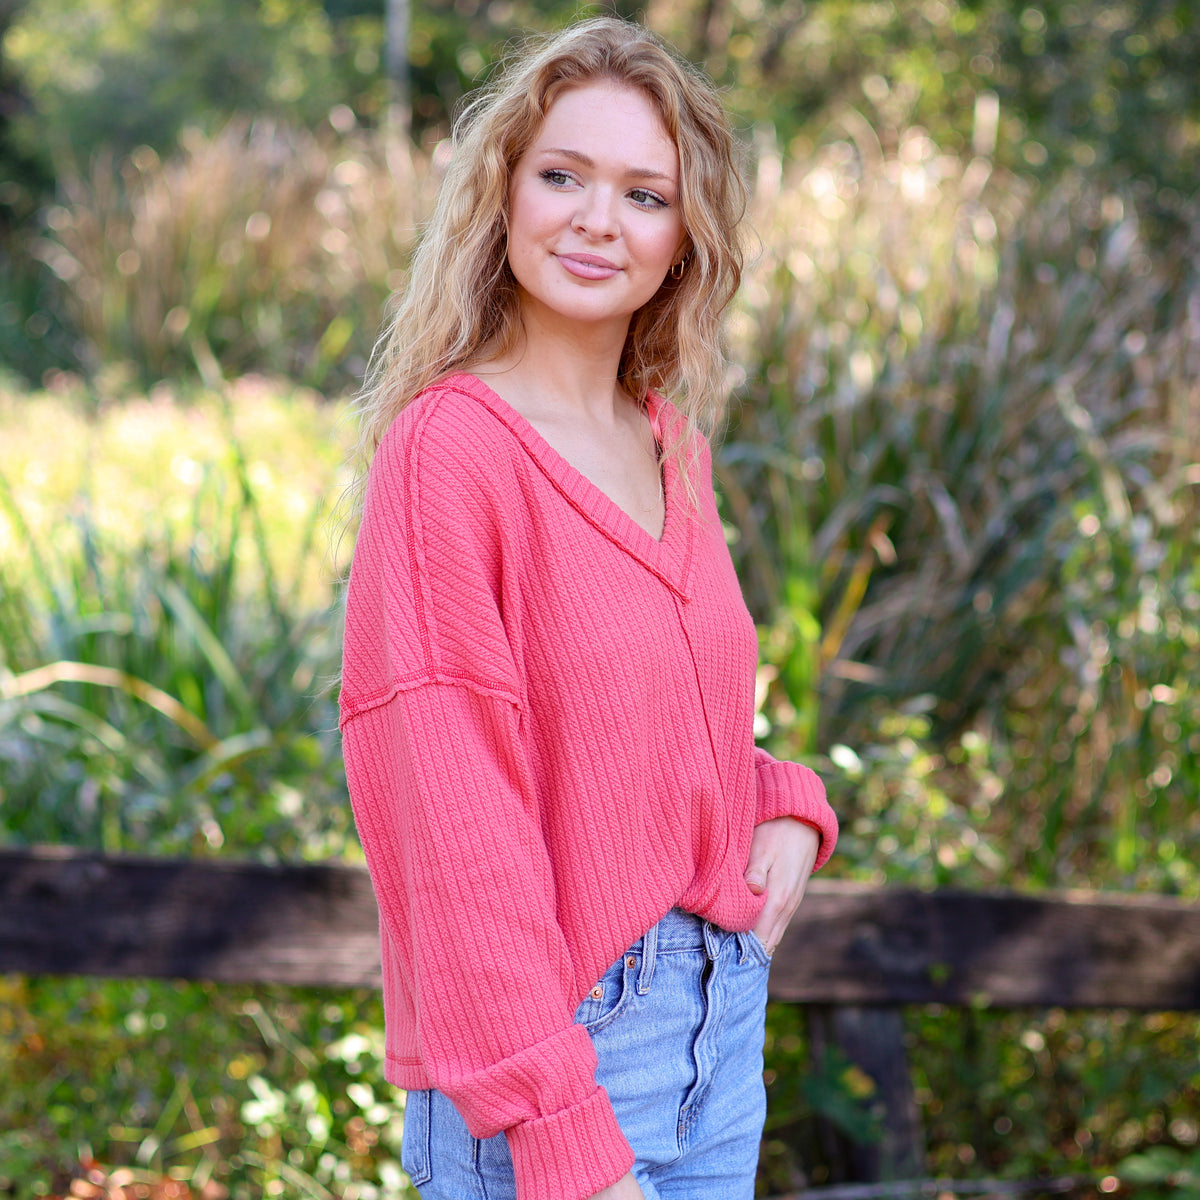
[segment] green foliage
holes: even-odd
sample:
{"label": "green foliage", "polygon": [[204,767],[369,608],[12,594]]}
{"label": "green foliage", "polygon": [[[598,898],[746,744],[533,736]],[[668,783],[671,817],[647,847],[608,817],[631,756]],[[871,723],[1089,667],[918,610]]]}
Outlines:
{"label": "green foliage", "polygon": [[338,619],[329,602],[314,607],[302,590],[307,560],[321,555],[319,537],[328,497],[319,491],[295,517],[295,574],[280,578],[267,540],[266,512],[225,402],[225,463],[199,464],[175,447],[169,465],[190,482],[180,513],[144,521],[132,532],[107,529],[95,518],[106,497],[77,496],[72,520],[58,525],[52,538],[37,537],[5,474],[0,476],[0,508],[8,524],[0,596],[0,745],[4,838],[27,843],[63,841],[115,851],[206,852],[228,845],[269,856],[323,857],[344,852],[350,833],[330,686],[339,666]]}
{"label": "green foliage", "polygon": [[[1146,179],[1171,207],[1198,184],[1194,154],[1200,137],[1200,84],[1193,66],[1200,52],[1200,12],[1192,0],[1121,6],[1108,0],[1015,5],[997,0],[867,4],[830,0],[804,5],[788,0],[719,0],[701,5],[664,1],[644,7],[646,18],[727,85],[732,105],[745,121],[771,123],[787,142],[856,110],[889,139],[919,123],[943,145],[965,152],[974,140],[1010,166],[1083,166]],[[37,110],[24,136],[42,149],[46,129],[78,155],[104,145],[124,153],[143,143],[165,153],[183,126],[194,123],[212,132],[235,114],[264,113],[313,126],[338,103],[373,121],[382,109],[383,0],[277,0],[253,6],[220,0],[177,6],[109,0],[27,0],[6,48]],[[579,8],[545,0],[504,3],[461,0],[453,5],[413,9],[408,50],[415,128],[444,128],[456,102],[523,31],[552,28],[583,12],[610,10],[637,17],[643,11],[626,3]],[[995,121],[985,99],[982,124],[975,119],[979,95],[997,97],[1001,109]]]}
{"label": "green foliage", "polygon": [[1156,1146],[1141,1154],[1131,1156],[1122,1164],[1121,1179],[1129,1185],[1138,1187],[1140,1194],[1150,1197],[1168,1196],[1180,1200],[1196,1200],[1200,1195],[1200,1152],[1194,1151],[1188,1152],[1170,1147]]}
{"label": "green foliage", "polygon": [[1038,882],[1095,878],[1100,860],[1123,886],[1197,894],[1193,849],[1199,836],[1197,753],[1200,748],[1200,703],[1195,684],[1200,668],[1200,578],[1196,564],[1194,503],[1167,471],[1148,480],[1160,501],[1137,512],[1113,490],[1114,509],[1082,503],[1077,536],[1065,557],[1060,588],[1045,601],[1032,625],[1038,635],[1013,667],[1017,693],[1007,716],[1013,738],[1013,789],[1039,797],[1036,811],[1026,803],[1028,821],[1010,850]]}
{"label": "green foliage", "polygon": [[[0,376],[14,375],[27,379],[39,377],[46,370],[70,368],[79,364],[80,348],[77,332],[66,324],[59,282],[27,253],[28,247],[19,244],[15,235],[0,235]],[[0,182],[0,192],[6,186]]]}
{"label": "green foliage", "polygon": [[769,125],[800,154],[813,148],[813,131],[844,120],[849,128],[867,122],[891,148],[910,127],[923,126],[947,150],[995,155],[1005,167],[1044,170],[1051,177],[1072,166],[1096,170],[1103,178],[1143,179],[1147,193],[1172,210],[1200,184],[1195,151],[1200,140],[1200,79],[1193,67],[1200,55],[1200,6],[1189,0],[1123,6],[1107,0],[1045,0],[1027,5],[998,0],[897,0],[887,3],[718,0],[702,7],[672,2],[651,7],[651,20],[730,88],[731,105],[748,120]]}
{"label": "green foliage", "polygon": [[[931,1007],[905,1011],[905,1043],[924,1129],[929,1175],[1029,1179],[1049,1172],[1125,1184],[1119,1195],[1156,1200],[1191,1195],[1200,1127],[1200,1075],[1193,1047],[1200,1027],[1196,1014],[1133,1014],[1126,1012],[996,1011]],[[825,1134],[817,1118],[859,1141],[873,1141],[878,1133],[871,1111],[874,1081],[833,1054],[814,1064],[802,1009],[775,1002],[768,1007],[766,1055],[769,1104],[760,1175],[769,1196],[831,1181]]]}
{"label": "green foliage", "polygon": [[[1195,1014],[1136,1015],[1125,1013],[995,1013],[935,1010],[908,1016],[916,1081],[930,1137],[932,1169],[952,1171],[968,1164],[982,1170],[1032,1176],[1043,1162],[1058,1160],[1064,1173],[1125,1176],[1125,1165],[1147,1153],[1185,1159],[1197,1138],[1198,1078],[1194,1053],[1188,1050],[1199,1029]],[[1134,1196],[1162,1194],[1134,1190]]]}
{"label": "green foliage", "polygon": [[[94,411],[94,399],[81,389],[36,398],[0,397],[6,434],[0,484],[0,838],[9,843],[66,841],[116,851],[169,855],[225,853],[296,859],[353,856],[356,849],[341,770],[333,692],[340,622],[333,601],[324,522],[339,483],[336,414],[291,390],[245,379],[220,396],[169,397]],[[255,991],[205,985],[12,979],[0,990],[0,1183],[22,1198],[66,1187],[66,1173],[95,1156],[105,1168],[127,1168],[139,1179],[171,1177],[205,1198],[407,1196],[397,1162],[402,1099],[382,1080],[382,1025],[378,995]]]}
{"label": "green foliage", "polygon": [[[321,386],[344,386],[359,376],[391,274],[401,269],[416,218],[409,165],[351,145],[348,156],[367,172],[336,177],[306,136],[282,132],[287,127],[320,131],[321,141],[382,117],[383,4],[277,0],[255,6],[219,0],[181,6],[96,0],[27,0],[4,39],[4,53],[30,103],[12,105],[13,178],[0,184],[0,199],[21,232],[7,251],[19,286],[0,296],[0,356],[31,379],[74,358],[89,371],[114,358],[133,362],[148,381],[189,361],[189,340],[202,335],[227,370],[284,370]],[[787,145],[798,159],[818,152],[823,131],[840,130],[901,157],[922,129],[945,151],[1053,176],[1071,166],[1134,185],[1144,216],[1167,210],[1180,222],[1186,196],[1199,184],[1200,86],[1192,69],[1200,25],[1191,2],[1118,7],[1106,0],[1016,8],[1000,3],[791,4],[725,0],[706,6],[699,21],[693,6],[661,4],[648,10],[650,24],[674,35],[720,78],[743,127]],[[420,137],[444,132],[453,106],[526,29],[547,29],[579,14],[543,0],[503,4],[466,2],[415,11],[408,47],[415,129]],[[377,246],[371,264],[343,262],[344,221],[312,203],[333,193],[331,204],[360,218],[368,208],[379,240],[351,237],[354,248]],[[35,210],[49,176],[57,175],[60,205],[49,208],[45,240],[36,240]],[[285,158],[296,173],[293,188],[281,185],[277,166]],[[37,260],[62,273],[58,284],[36,276]],[[207,180],[199,198],[181,191],[186,178]],[[181,230],[199,235],[189,248]],[[274,296],[267,280],[285,281]]]}
{"label": "green foliage", "polygon": [[[719,470],[743,581],[763,629],[762,722],[767,744],[790,756],[824,750],[849,777],[834,784],[849,833],[841,864],[933,884],[966,870],[965,882],[1140,886],[1195,892],[1198,878],[1181,860],[1200,832],[1191,798],[1195,795],[1197,606],[1193,318],[1200,288],[1188,242],[1163,255],[1144,239],[1131,200],[1070,180],[1037,195],[977,159],[965,166],[914,133],[892,159],[868,141],[831,143],[813,162],[786,170],[767,143],[761,149],[758,209],[765,249],[732,330],[745,395],[720,456]],[[820,679],[820,726],[807,710],[808,678]]]}
{"label": "green foliage", "polygon": [[[236,0],[202,0],[177,7],[153,0],[25,0],[3,49],[31,100],[31,111],[15,121],[16,140],[41,161],[48,154],[80,171],[98,149],[124,156],[145,144],[161,154],[171,153],[180,134],[191,126],[211,135],[235,117],[266,117],[301,128],[317,128],[336,108],[371,124],[382,121],[387,97],[384,75],[384,0],[268,0],[250,5]],[[541,0],[502,5],[463,0],[453,5],[413,7],[407,54],[414,129],[444,133],[455,105],[513,40],[528,31],[549,29],[587,11]]]}
{"label": "green foliage", "polygon": [[414,211],[425,176],[405,154],[356,137],[320,139],[259,122],[229,125],[212,138],[189,132],[180,157],[165,162],[145,146],[118,164],[98,156],[85,176],[63,176],[63,202],[45,211],[46,230],[32,250],[52,270],[59,289],[53,308],[63,312],[85,340],[81,357],[91,365],[126,363],[149,382],[168,374],[193,371],[215,356],[225,371],[278,370],[317,386],[347,386],[361,376],[387,293],[396,285],[415,223]]}
{"label": "green foliage", "polygon": [[265,1196],[407,1200],[412,1196],[398,1163],[404,1098],[382,1079],[382,1012],[377,992],[315,992],[178,983],[0,979],[0,1067],[7,1085],[0,1094],[0,1187],[18,1200],[66,1191],[70,1176],[92,1161],[114,1175],[123,1167],[130,1182],[172,1179],[191,1197],[255,1200]]}
{"label": "green foliage", "polygon": [[163,5],[150,0],[28,0],[5,41],[5,52],[32,99],[33,112],[15,122],[23,144],[83,165],[98,148],[113,148],[127,153],[142,144],[168,151],[183,128],[196,125],[214,132],[236,113],[275,116],[302,127],[320,124],[333,105],[355,93],[354,61],[339,54],[321,6],[313,0],[275,0],[253,5],[231,0],[195,0],[185,5]]}

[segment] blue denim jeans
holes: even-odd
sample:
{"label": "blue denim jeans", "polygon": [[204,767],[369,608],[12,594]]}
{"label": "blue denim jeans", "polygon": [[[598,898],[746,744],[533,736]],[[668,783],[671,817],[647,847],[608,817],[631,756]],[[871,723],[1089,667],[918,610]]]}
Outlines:
{"label": "blue denim jeans", "polygon": [[[587,1027],[599,1056],[597,1080],[605,1088],[636,1157],[634,1171],[647,1200],[752,1200],[765,1107],[762,1052],[769,958],[754,933],[729,933],[683,911],[673,910],[614,963],[576,1011],[575,1021]],[[517,1200],[512,1164],[504,1134],[486,1140],[474,1139],[448,1099],[437,1091],[415,1091],[407,1097],[401,1161],[424,1200]]]}

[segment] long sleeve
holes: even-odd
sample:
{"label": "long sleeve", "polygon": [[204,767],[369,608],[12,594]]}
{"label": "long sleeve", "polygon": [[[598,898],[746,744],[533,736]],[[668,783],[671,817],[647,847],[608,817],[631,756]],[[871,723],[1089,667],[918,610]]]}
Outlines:
{"label": "long sleeve", "polygon": [[756,788],[756,824],[781,816],[790,816],[815,828],[821,834],[821,844],[814,870],[824,865],[833,853],[838,833],[838,823],[832,808],[827,801],[823,784],[815,772],[802,764],[777,760],[757,746],[754,753]]}
{"label": "long sleeve", "polygon": [[416,1017],[420,1065],[433,1084],[453,1101],[475,1137],[507,1134],[522,1200],[559,1200],[590,1195],[624,1175],[634,1160],[605,1093],[595,1083],[596,1056],[586,1031],[573,1023],[576,972],[556,915],[555,883],[522,732],[522,686],[505,633],[499,598],[504,553],[483,477],[423,445],[420,428],[384,443],[373,466],[348,596],[342,727],[347,775],[358,828],[379,903],[383,933],[403,959]]}
{"label": "long sleeve", "polygon": [[523,1200],[550,1200],[589,1195],[622,1176],[633,1160],[605,1094],[595,1083],[596,1056],[585,1029],[572,1023],[572,968],[554,916],[553,887],[517,738],[518,714],[513,703],[467,686],[433,683],[400,692],[387,703],[359,713],[344,726],[345,752],[356,817],[385,924],[411,951],[422,1060],[435,1086],[451,1098],[476,1137],[506,1131]]}

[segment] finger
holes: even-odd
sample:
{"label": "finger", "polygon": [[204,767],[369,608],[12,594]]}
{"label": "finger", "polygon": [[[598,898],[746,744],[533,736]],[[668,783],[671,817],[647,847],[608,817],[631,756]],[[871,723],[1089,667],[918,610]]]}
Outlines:
{"label": "finger", "polygon": [[779,909],[773,915],[767,932],[767,936],[764,943],[767,947],[770,953],[774,953],[783,937],[787,927],[789,914]]}
{"label": "finger", "polygon": [[805,888],[803,884],[782,893],[769,896],[760,923],[766,932],[766,937],[762,939],[772,954],[783,938],[803,898]]}
{"label": "finger", "polygon": [[767,852],[754,843],[752,843],[747,867],[744,876],[745,881],[750,890],[756,894],[761,894],[766,890],[771,861]]}
{"label": "finger", "polygon": [[766,900],[755,927],[755,932],[769,952],[773,952],[786,926],[786,915],[784,909],[785,900],[777,891],[768,890]]}

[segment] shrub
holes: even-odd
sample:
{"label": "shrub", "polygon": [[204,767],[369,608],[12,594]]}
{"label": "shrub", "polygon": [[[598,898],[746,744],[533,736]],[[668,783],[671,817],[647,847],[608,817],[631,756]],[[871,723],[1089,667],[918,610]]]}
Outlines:
{"label": "shrub", "polygon": [[397,145],[364,138],[322,139],[263,121],[232,123],[210,138],[193,129],[184,136],[181,156],[165,161],[147,146],[118,161],[99,155],[85,174],[61,177],[62,202],[46,212],[46,232],[34,250],[64,285],[62,305],[85,340],[85,361],[92,371],[124,361],[148,383],[167,375],[191,373],[213,356],[227,375],[253,370],[280,372],[315,386],[341,388],[359,380],[379,325],[384,300],[400,279],[428,169]]}
{"label": "shrub", "polygon": [[[62,841],[114,851],[209,852],[230,843],[255,854],[320,857],[345,851],[350,834],[331,685],[338,668],[340,627],[327,579],[314,597],[311,567],[326,558],[321,538],[330,488],[278,487],[263,459],[249,462],[224,406],[225,452],[214,462],[197,462],[194,444],[172,439],[196,424],[152,407],[115,414],[124,452],[141,465],[140,479],[94,469],[95,492],[75,496],[68,519],[19,501],[5,475],[0,473],[0,509],[7,518],[0,589],[0,739],[5,838],[26,842]],[[122,529],[128,495],[158,490],[158,513],[133,500],[134,530]],[[146,476],[147,469],[174,476],[176,496],[168,501],[164,479]],[[280,539],[294,556],[285,575],[277,564]],[[69,481],[44,479],[43,489],[70,487]],[[315,446],[309,470],[321,463]],[[39,459],[26,467],[45,472]]]}
{"label": "shrub", "polygon": [[[1069,178],[1044,195],[994,172],[986,161],[946,158],[914,131],[894,157],[882,156],[867,138],[831,143],[811,165],[784,167],[768,148],[761,160],[758,211],[764,247],[733,329],[743,396],[718,467],[728,514],[741,535],[734,552],[763,631],[765,724],[781,751],[807,754],[842,742],[865,761],[889,711],[925,712],[943,770],[929,776],[1003,841],[1010,881],[1181,887],[1183,868],[1139,865],[1128,848],[1097,864],[1097,849],[1112,849],[1122,822],[1174,860],[1167,843],[1195,833],[1188,746],[1200,733],[1192,689],[1200,631],[1195,604],[1195,324],[1200,282],[1186,244],[1167,256],[1144,243],[1132,203]],[[967,763],[966,734],[985,747],[992,763],[983,794]],[[857,782],[840,789],[851,821],[860,810]],[[819,686],[820,722],[805,701]]]}

